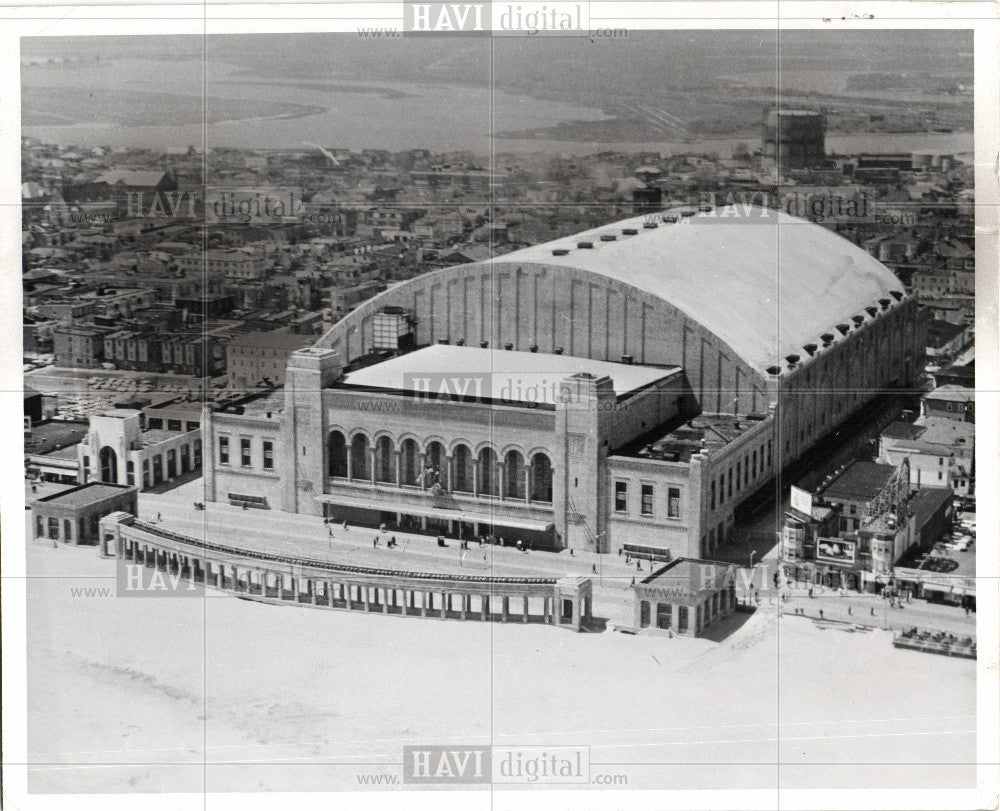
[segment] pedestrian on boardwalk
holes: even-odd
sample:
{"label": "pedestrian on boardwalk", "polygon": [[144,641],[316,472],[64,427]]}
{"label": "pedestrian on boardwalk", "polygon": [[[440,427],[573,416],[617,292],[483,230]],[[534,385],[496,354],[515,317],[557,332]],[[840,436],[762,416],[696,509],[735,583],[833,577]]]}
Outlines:
{"label": "pedestrian on boardwalk", "polygon": [[819,609],[819,616],[821,619],[825,616],[824,615],[823,609]]}

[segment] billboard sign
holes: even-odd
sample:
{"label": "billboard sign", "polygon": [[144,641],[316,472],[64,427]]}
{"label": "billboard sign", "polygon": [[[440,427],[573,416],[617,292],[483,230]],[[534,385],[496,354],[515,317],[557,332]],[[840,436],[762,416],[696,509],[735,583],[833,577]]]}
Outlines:
{"label": "billboard sign", "polygon": [[797,487],[793,486],[790,489],[790,508],[807,516],[811,516],[812,512],[813,500],[812,494],[807,491]]}
{"label": "billboard sign", "polygon": [[856,557],[856,542],[837,538],[821,538],[817,539],[816,559],[831,562],[845,564],[854,564]]}

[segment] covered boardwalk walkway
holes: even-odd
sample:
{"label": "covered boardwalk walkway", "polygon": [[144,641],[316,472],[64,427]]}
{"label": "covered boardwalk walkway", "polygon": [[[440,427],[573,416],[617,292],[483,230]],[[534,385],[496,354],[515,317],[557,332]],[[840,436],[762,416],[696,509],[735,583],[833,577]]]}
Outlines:
{"label": "covered boardwalk walkway", "polygon": [[530,578],[412,572],[338,564],[205,542],[144,523],[127,513],[116,512],[101,520],[100,553],[140,566],[158,570],[190,582],[232,592],[250,599],[407,616],[434,617],[445,619],[549,623],[576,630],[591,616],[592,584],[588,577]]}

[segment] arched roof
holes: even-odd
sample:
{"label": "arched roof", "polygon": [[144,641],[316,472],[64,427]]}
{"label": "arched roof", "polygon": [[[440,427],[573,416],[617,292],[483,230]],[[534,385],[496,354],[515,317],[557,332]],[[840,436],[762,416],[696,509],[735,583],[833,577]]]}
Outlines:
{"label": "arched roof", "polygon": [[746,362],[761,372],[792,354],[804,356],[803,345],[820,342],[822,333],[840,334],[834,328],[858,315],[871,320],[865,309],[904,287],[886,266],[858,247],[827,228],[773,209],[733,207],[701,212],[687,208],[636,217],[496,257],[494,263],[538,263],[588,271],[622,282],[666,300],[725,342]]}

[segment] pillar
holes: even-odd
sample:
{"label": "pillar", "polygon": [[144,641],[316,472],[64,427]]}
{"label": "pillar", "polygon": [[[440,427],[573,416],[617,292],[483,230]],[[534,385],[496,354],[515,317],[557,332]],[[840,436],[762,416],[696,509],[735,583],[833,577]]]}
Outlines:
{"label": "pillar", "polygon": [[525,481],[524,494],[525,502],[529,504],[530,500],[531,472],[531,468],[529,464],[524,464],[524,483]]}
{"label": "pillar", "polygon": [[450,602],[450,595],[447,594],[447,592],[442,591],[440,595],[441,597],[441,618],[446,620]]}
{"label": "pillar", "polygon": [[426,618],[428,609],[428,605],[430,594],[429,592],[423,592],[422,595],[421,616]]}
{"label": "pillar", "polygon": [[382,613],[388,613],[389,603],[388,589],[382,589],[381,602]]}
{"label": "pillar", "polygon": [[353,470],[352,447],[351,439],[348,435],[345,439],[345,448],[347,471],[346,469],[348,483],[353,481]]}
{"label": "pillar", "polygon": [[463,620],[467,619],[467,615],[469,607],[469,602],[470,600],[469,595],[465,594],[460,595],[461,599],[461,619]]}
{"label": "pillar", "polygon": [[490,611],[490,596],[486,594],[481,595],[482,604],[481,605],[481,609],[482,620],[485,621],[489,619]]}
{"label": "pillar", "polygon": [[501,606],[501,621],[505,623],[508,619],[509,613],[509,596],[503,596]]}
{"label": "pillar", "polygon": [[424,491],[427,489],[426,484],[426,453],[422,450],[419,454],[419,482],[421,490]]}
{"label": "pillar", "polygon": [[523,598],[523,622],[526,623],[529,621],[529,598],[526,594]]}
{"label": "pillar", "polygon": [[370,478],[372,486],[376,484],[376,443],[373,443],[370,448]]}

